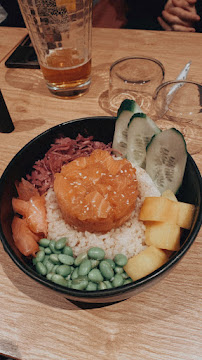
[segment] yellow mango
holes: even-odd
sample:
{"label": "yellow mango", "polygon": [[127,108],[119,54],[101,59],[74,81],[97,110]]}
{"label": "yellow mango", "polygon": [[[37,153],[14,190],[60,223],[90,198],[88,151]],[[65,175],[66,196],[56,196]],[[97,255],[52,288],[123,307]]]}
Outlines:
{"label": "yellow mango", "polygon": [[140,211],[139,219],[143,221],[159,221],[171,223],[176,223],[177,216],[178,212],[177,202],[172,201],[164,197],[146,197]]}
{"label": "yellow mango", "polygon": [[167,190],[162,193],[162,197],[164,197],[170,200],[177,202],[178,201],[174,193],[169,189]]}
{"label": "yellow mango", "polygon": [[165,222],[147,222],[146,225],[145,237],[145,241],[147,245],[153,245],[158,248],[163,249],[175,251],[178,251],[180,247],[180,237],[181,231],[179,226],[174,224],[170,224]]}
{"label": "yellow mango", "polygon": [[179,207],[178,213],[177,224],[181,227],[185,229],[190,229],[193,221],[193,217],[195,212],[195,206],[191,204],[180,202],[178,202],[178,209]]}
{"label": "yellow mango", "polygon": [[168,257],[164,251],[153,246],[149,246],[144,250],[137,255],[134,256],[129,259],[127,263],[124,267],[125,272],[135,281],[151,273],[160,267],[165,263],[168,261]]}
{"label": "yellow mango", "polygon": [[195,208],[195,206],[187,203],[173,201],[165,197],[146,197],[140,211],[139,219],[143,221],[151,221],[166,222],[171,224],[175,224],[181,227],[186,229],[190,229],[193,219]]}

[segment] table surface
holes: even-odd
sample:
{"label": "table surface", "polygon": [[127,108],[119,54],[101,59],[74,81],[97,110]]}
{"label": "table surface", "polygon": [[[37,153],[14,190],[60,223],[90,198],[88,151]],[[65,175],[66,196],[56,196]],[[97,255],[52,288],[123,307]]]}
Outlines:
{"label": "table surface", "polygon": [[[0,352],[24,360],[61,360],[84,359],[143,360],[202,360],[201,330],[202,298],[201,286],[202,264],[201,248],[202,232],[200,232],[191,248],[172,272],[155,286],[125,301],[99,308],[85,309],[76,305],[49,289],[35,282],[18,269],[0,245]],[[53,97],[47,89],[40,70],[7,69],[4,64],[5,58],[26,32],[26,29],[0,28],[0,80],[1,88],[16,130],[9,134],[0,134],[0,170],[1,174],[15,154],[31,139],[48,128],[64,121],[88,116],[109,115],[103,104],[108,88],[109,66],[115,60],[130,55],[145,55],[155,57],[164,64],[166,71],[165,80],[174,79],[191,58],[192,62],[189,78],[201,82],[202,34],[195,34],[112,29],[93,29],[93,51],[92,84],[88,93],[82,97],[70,100],[64,100]],[[193,156],[200,170],[202,170],[202,153]]]}

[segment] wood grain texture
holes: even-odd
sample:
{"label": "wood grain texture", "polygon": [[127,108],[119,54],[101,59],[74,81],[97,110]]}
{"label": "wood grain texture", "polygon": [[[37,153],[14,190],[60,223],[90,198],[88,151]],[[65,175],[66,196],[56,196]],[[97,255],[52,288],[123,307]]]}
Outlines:
{"label": "wood grain texture", "polygon": [[[202,250],[201,246],[202,232],[200,232],[196,240],[186,255],[167,277],[153,287],[128,300],[100,308],[84,309],[67,300],[60,295],[36,283],[15,266],[0,243],[0,352],[24,360],[87,360],[109,360],[202,360],[202,347],[201,343],[202,333],[202,288],[201,284],[202,268]],[[165,80],[174,79],[190,59],[192,60],[189,78],[197,81],[201,80],[202,34],[186,34],[182,33],[103,29],[93,29],[93,55],[92,84],[88,93],[83,97],[72,100],[63,100],[53,97],[46,88],[40,70],[5,69],[3,60],[0,65],[0,79],[2,92],[15,126],[15,131],[10,134],[0,134],[0,170],[1,174],[12,158],[28,141],[43,131],[61,122],[82,117],[108,114],[107,110],[101,107],[101,101],[108,89],[109,68],[111,63],[119,58],[130,55],[148,55],[156,58],[164,64],[166,71]],[[26,29],[16,29],[12,32],[0,27],[0,58],[5,57],[25,33]],[[202,153],[193,156],[200,170],[202,170]]]}
{"label": "wood grain texture", "polygon": [[0,61],[3,61],[12,51],[19,43],[23,37],[27,33],[26,29],[22,28],[15,29],[11,27],[4,27],[1,33],[3,35],[0,40]]}

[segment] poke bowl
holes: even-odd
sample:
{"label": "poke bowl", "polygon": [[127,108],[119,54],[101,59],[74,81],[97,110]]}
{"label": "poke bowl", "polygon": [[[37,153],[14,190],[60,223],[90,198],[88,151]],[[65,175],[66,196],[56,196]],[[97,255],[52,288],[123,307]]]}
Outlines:
{"label": "poke bowl", "polygon": [[[37,262],[33,260],[33,256],[25,256],[19,249],[14,240],[12,224],[15,216],[13,208],[13,199],[18,197],[16,186],[22,179],[30,179],[33,171],[33,166],[45,156],[57,139],[62,138],[78,139],[78,135],[84,139],[91,137],[95,142],[103,143],[108,147],[112,143],[115,130],[116,118],[107,116],[83,118],[62,123],[49,129],[36,137],[32,140],[19,151],[11,161],[5,170],[0,181],[0,236],[4,249],[8,254],[16,265],[27,275],[42,285],[59,293],[67,299],[77,301],[89,303],[111,303],[129,298],[152,285],[168,274],[171,269],[179,262],[189,249],[196,237],[200,229],[202,218],[202,211],[201,198],[202,190],[200,173],[192,157],[188,154],[182,185],[181,185],[177,194],[178,201],[194,205],[195,210],[190,229],[184,230],[181,236],[179,248],[175,251],[171,252],[167,251],[167,260],[160,264],[158,268],[135,281],[126,275],[125,279],[129,278],[130,281],[123,281],[112,286],[97,286],[98,282],[96,279],[96,288],[90,287],[86,289],[87,285],[82,288],[69,286],[68,275],[64,282],[52,281],[51,276],[36,267]],[[96,242],[89,241],[77,249],[76,255],[68,252],[69,250],[74,252],[74,245],[68,243],[68,235],[65,247],[68,248],[66,255],[77,259],[89,249],[100,250],[101,246],[96,247]],[[123,252],[117,247],[114,251],[110,252],[110,246],[103,245],[104,250],[104,254],[99,260],[92,256],[89,261],[97,262],[106,257],[112,260]],[[41,236],[43,240],[37,251],[41,253],[51,241],[56,240],[46,236]],[[64,248],[64,244],[58,246],[52,254],[53,264],[56,268],[59,266],[56,258],[61,251],[60,248]],[[87,227],[87,231],[79,228],[80,233],[88,237],[89,231]],[[119,269],[120,274],[126,272],[119,268],[126,264],[119,265],[119,259],[115,264]],[[104,283],[109,285],[109,276],[99,281]],[[68,266],[75,270],[73,262],[66,266]],[[56,273],[56,278],[61,279],[60,273]],[[130,250],[127,250],[127,258],[130,258]],[[50,256],[50,247],[47,252],[46,257]],[[103,236],[99,238],[105,243],[105,239]],[[64,235],[58,237],[63,239],[60,243],[64,241]],[[63,262],[59,265],[64,265],[67,263]],[[78,243],[78,238],[75,244],[75,247]],[[65,252],[59,255],[65,256]],[[87,271],[84,275],[88,277]]]}

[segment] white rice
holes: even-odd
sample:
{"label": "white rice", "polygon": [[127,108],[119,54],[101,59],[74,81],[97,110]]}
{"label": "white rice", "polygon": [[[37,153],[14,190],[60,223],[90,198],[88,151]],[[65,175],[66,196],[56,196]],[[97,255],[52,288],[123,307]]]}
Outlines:
{"label": "white rice", "polygon": [[138,220],[140,208],[146,196],[160,196],[160,194],[150,177],[143,169],[136,167],[136,173],[140,195],[137,199],[136,203],[136,207],[129,220],[120,227],[115,229],[113,229],[105,234],[85,232],[79,232],[69,225],[64,221],[60,210],[57,203],[56,196],[53,189],[49,189],[46,196],[47,219],[48,223],[48,238],[56,241],[62,237],[68,237],[68,244],[73,250],[75,256],[82,252],[86,251],[91,247],[97,246],[103,248],[105,251],[106,257],[112,258],[119,253],[125,254],[128,258],[142,251],[145,247],[145,226],[142,221]]}

